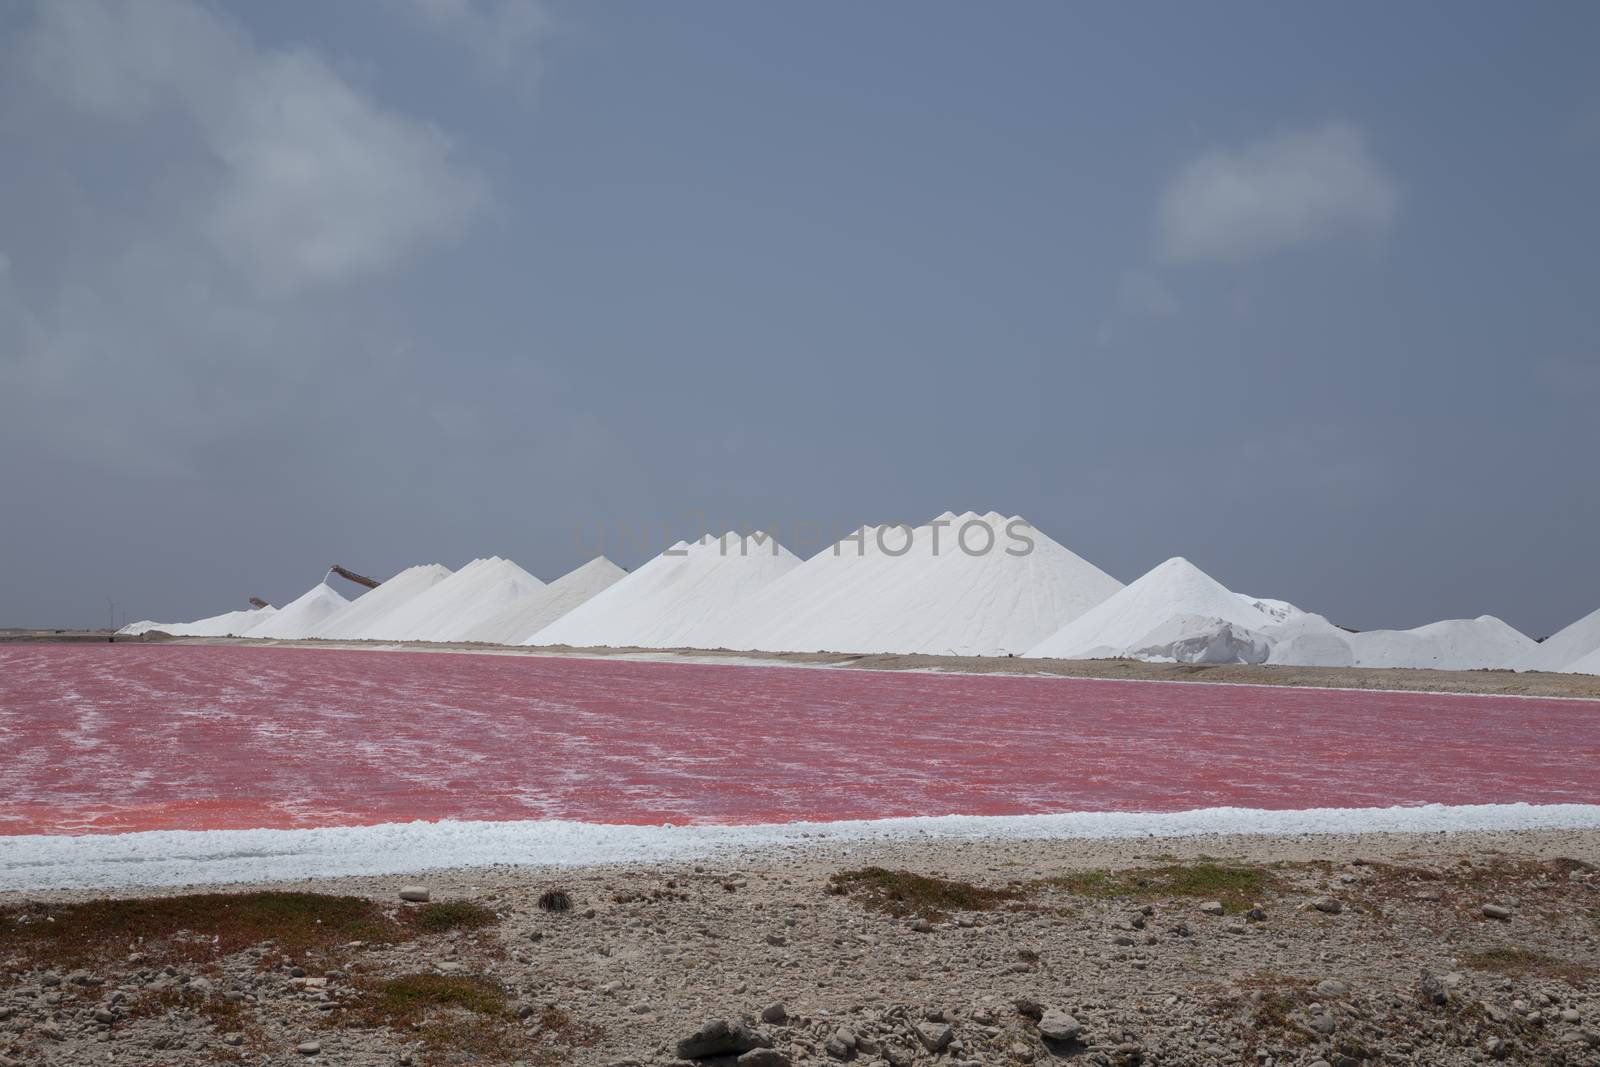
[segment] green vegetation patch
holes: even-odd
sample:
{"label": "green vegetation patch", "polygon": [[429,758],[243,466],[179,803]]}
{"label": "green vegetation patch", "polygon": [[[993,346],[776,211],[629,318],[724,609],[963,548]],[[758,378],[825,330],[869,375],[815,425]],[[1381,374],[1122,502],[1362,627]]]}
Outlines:
{"label": "green vegetation patch", "polygon": [[873,866],[836,873],[829,882],[832,892],[850,896],[865,906],[898,917],[918,916],[931,921],[943,920],[951,911],[985,911],[1020,898],[1021,894],[1016,888],[985,888],[962,882]]}
{"label": "green vegetation patch", "polygon": [[1045,884],[1078,895],[1101,899],[1127,898],[1137,900],[1177,897],[1217,900],[1230,912],[1246,909],[1278,885],[1275,875],[1265,868],[1203,862],[1118,871],[1096,870],[1075,871],[1046,879]]}

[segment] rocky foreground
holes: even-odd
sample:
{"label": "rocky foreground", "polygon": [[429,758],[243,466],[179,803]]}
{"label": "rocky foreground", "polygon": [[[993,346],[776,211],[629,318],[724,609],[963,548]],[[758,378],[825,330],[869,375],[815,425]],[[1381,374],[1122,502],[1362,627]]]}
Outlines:
{"label": "rocky foreground", "polygon": [[741,1064],[963,1065],[1065,1062],[1088,1064],[1600,1064],[1600,885],[1594,833],[1098,842],[910,843],[739,858],[671,868],[556,871],[513,868],[104,900],[69,895],[0,901],[0,1064]]}

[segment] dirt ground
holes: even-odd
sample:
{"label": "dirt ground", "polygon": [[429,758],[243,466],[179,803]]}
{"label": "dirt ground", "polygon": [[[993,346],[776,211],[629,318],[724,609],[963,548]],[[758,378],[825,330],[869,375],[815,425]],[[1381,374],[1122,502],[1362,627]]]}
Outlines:
{"label": "dirt ground", "polygon": [[[891,1064],[1330,1064],[1600,1064],[1600,831],[1062,841],[904,842],[754,852],[685,865],[572,869],[498,868],[262,886],[191,887],[121,904],[91,904],[85,892],[0,897],[0,1063],[619,1064]],[[429,890],[430,904],[402,903],[399,892],[410,882]],[[189,895],[217,888],[231,894],[268,890],[273,897]]]}
{"label": "dirt ground", "polygon": [[[116,642],[269,645],[312,648],[338,648],[541,656],[546,655],[850,669],[1020,675],[1402,691],[1471,693],[1588,699],[1600,699],[1600,676],[1539,672],[1287,667],[1270,665],[1149,663],[1132,660],[1064,660],[918,655],[738,652],[729,650],[543,647],[360,641],[254,641],[232,638],[175,638],[154,634],[135,638],[115,637]],[[105,631],[0,630],[0,643],[109,641],[114,636]]]}

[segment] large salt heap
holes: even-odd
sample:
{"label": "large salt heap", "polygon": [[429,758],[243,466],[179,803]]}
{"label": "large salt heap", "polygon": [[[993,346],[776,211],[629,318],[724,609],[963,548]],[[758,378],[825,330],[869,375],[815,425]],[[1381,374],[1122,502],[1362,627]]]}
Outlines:
{"label": "large salt heap", "polygon": [[233,611],[187,623],[161,623],[149,620],[144,620],[126,625],[116,632],[121,635],[135,636],[152,631],[159,631],[175,636],[244,636],[271,618],[278,609],[268,606],[264,608]]}
{"label": "large salt heap", "polygon": [[1579,619],[1539,644],[1538,660],[1542,669],[1556,671],[1572,670],[1580,662],[1592,654],[1600,651],[1600,609]]}
{"label": "large salt heap", "polygon": [[332,640],[366,640],[368,632],[376,627],[383,618],[451,575],[450,569],[438,564],[412,566],[352,601],[347,606],[328,618],[308,636]]}
{"label": "large salt heap", "polygon": [[693,646],[771,651],[946,654],[987,656],[1019,653],[1117,591],[1121,584],[1018,517],[946,513],[924,525],[867,527],[823,551],[725,616],[710,619],[689,636]]}
{"label": "large salt heap", "polygon": [[523,598],[543,588],[543,582],[510,560],[498,556],[473,561],[384,617],[366,631],[366,636],[377,639],[411,641],[460,641],[464,634]]}
{"label": "large salt heap", "polygon": [[1202,663],[1265,663],[1272,645],[1263,631],[1298,611],[1281,602],[1260,602],[1235,594],[1185,559],[1174,556],[1026,651],[1026,657],[1085,659],[1120,657]]}
{"label": "large salt heap", "polygon": [[680,542],[523,641],[527,645],[552,645],[667,648],[686,647],[690,633],[707,619],[720,617],[760,589],[799,565],[799,560],[770,537],[759,532],[745,537],[732,532],[719,538],[708,535],[693,543]]}
{"label": "large salt heap", "polygon": [[330,617],[348,604],[348,600],[324,583],[319,582],[300,597],[280,609],[271,617],[249,631],[248,637],[267,639],[304,639]]}
{"label": "large salt heap", "polygon": [[1535,668],[1539,661],[1539,645],[1498,618],[1484,614],[1474,619],[1445,620],[1405,631],[1387,630],[1365,631],[1348,635],[1356,666],[1454,670],[1497,669],[1526,670]]}
{"label": "large salt heap", "polygon": [[1564,672],[1600,675],[1600,648],[1588,655],[1568,664],[1563,668]]}
{"label": "large salt heap", "polygon": [[496,644],[519,644],[625,577],[626,571],[601,555],[529,595],[516,600],[503,610],[466,631],[458,640]]}

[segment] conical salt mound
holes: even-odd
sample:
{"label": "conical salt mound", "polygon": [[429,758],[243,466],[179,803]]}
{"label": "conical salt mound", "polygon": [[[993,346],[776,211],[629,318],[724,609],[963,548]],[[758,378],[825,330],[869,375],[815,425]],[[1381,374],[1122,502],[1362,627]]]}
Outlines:
{"label": "conical salt mound", "polygon": [[324,621],[310,636],[331,640],[356,640],[371,639],[373,629],[381,628],[382,620],[451,575],[450,569],[437,563],[410,567],[350,602],[347,606]]}
{"label": "conical salt mound", "polygon": [[519,644],[624,577],[627,572],[602,555],[586,563],[529,595],[518,600],[467,631],[459,640],[495,644]]}
{"label": "conical salt mound", "polygon": [[685,647],[690,631],[707,620],[724,614],[763,587],[799,565],[799,560],[768,535],[758,533],[746,536],[730,533],[718,538],[709,535],[692,544],[679,543],[522,642],[529,645],[567,645],[581,647]]}
{"label": "conical salt mound", "polygon": [[329,617],[349,603],[345,598],[324,583],[318,583],[297,599],[286,605],[270,618],[250,631],[249,637],[268,639],[304,639]]}
{"label": "conical salt mound", "polygon": [[1347,639],[1354,652],[1356,666],[1454,670],[1496,669],[1520,670],[1536,669],[1540,662],[1538,644],[1498,618],[1486,615],[1473,619],[1446,620],[1405,631],[1385,630],[1367,631],[1349,635]]}
{"label": "conical salt mound", "polygon": [[1122,657],[1203,662],[1263,662],[1271,647],[1259,632],[1274,621],[1272,616],[1232,592],[1185,559],[1174,556],[1028,650],[1027,657],[1080,659]]}
{"label": "conical salt mound", "polygon": [[511,561],[498,556],[474,561],[384,618],[375,635],[390,640],[447,642],[463,640],[466,633],[484,621],[544,587],[544,583]]}
{"label": "conical salt mound", "polygon": [[946,513],[920,527],[868,526],[807,561],[726,616],[709,619],[689,636],[694,647],[772,651],[1000,655],[1020,653],[1121,588],[1117,581],[1016,517]]}
{"label": "conical salt mound", "polygon": [[1539,644],[1538,661],[1543,669],[1557,671],[1564,670],[1590,654],[1600,650],[1600,610],[1596,610],[1571,624]]}

